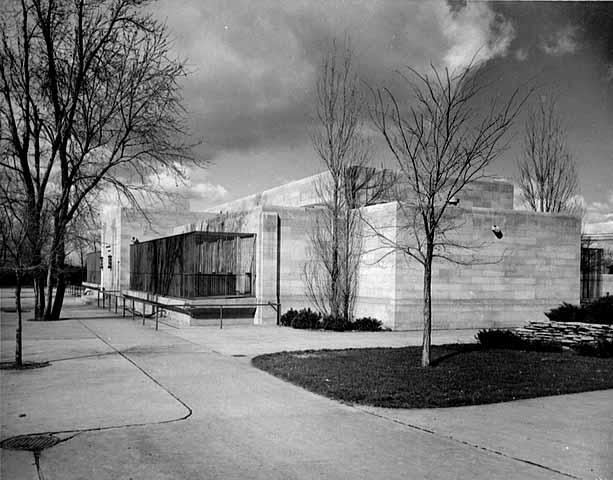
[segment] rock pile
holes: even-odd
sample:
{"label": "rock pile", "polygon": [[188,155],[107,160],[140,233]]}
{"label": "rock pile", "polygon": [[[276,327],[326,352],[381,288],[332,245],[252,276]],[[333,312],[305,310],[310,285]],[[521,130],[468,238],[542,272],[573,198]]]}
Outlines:
{"label": "rock pile", "polygon": [[546,321],[542,322],[531,322],[527,325],[516,329],[516,333],[521,337],[525,339],[559,343],[565,346],[570,346],[582,343],[596,343],[603,340],[613,341],[613,325],[581,323],[577,322],[563,322]]}

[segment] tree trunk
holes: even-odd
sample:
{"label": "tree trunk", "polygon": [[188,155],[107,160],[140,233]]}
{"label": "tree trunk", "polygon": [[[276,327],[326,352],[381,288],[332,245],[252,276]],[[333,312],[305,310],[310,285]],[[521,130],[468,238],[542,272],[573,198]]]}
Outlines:
{"label": "tree trunk", "polygon": [[331,285],[331,316],[335,318],[339,316],[340,307],[339,290],[339,282],[340,278],[339,271],[339,231],[338,233],[339,213],[338,199],[339,195],[338,190],[336,186],[333,195],[333,209],[332,242],[332,254]]}
{"label": "tree trunk", "polygon": [[20,274],[16,274],[15,301],[18,321],[16,331],[16,339],[15,362],[15,366],[20,369],[23,365],[22,346],[22,316],[21,293],[22,287],[21,282],[21,278]]}
{"label": "tree trunk", "polygon": [[45,307],[45,291],[44,286],[45,284],[43,272],[41,269],[36,269],[34,276],[34,286],[35,304],[34,308],[35,320],[39,321],[43,319],[44,315]]}
{"label": "tree trunk", "polygon": [[423,289],[424,297],[423,318],[424,322],[423,329],[422,354],[421,363],[422,367],[428,367],[431,362],[431,324],[432,316],[431,293],[433,248],[430,242],[428,242],[425,262],[424,265],[424,276]]}
{"label": "tree trunk", "polygon": [[54,265],[55,261],[51,256],[47,271],[47,282],[46,289],[47,287],[45,305],[43,320],[51,320],[51,314],[53,295],[53,281]]}
{"label": "tree trunk", "polygon": [[50,319],[57,320],[60,318],[64,297],[66,285],[65,270],[65,245],[62,240],[57,250],[56,267],[56,273],[57,283],[53,306],[51,312]]}

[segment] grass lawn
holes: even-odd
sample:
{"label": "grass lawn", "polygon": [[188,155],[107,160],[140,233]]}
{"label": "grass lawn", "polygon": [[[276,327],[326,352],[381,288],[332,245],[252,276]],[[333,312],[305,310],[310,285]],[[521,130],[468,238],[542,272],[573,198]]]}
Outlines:
{"label": "grass lawn", "polygon": [[552,395],[613,388],[613,358],[599,358],[580,356],[571,352],[557,353],[494,349],[486,350],[474,345],[446,345],[432,347],[434,365],[425,369],[420,367],[421,347],[328,350],[274,353],[255,357],[252,362],[256,367],[311,391],[343,402],[395,408],[425,408],[483,404]]}

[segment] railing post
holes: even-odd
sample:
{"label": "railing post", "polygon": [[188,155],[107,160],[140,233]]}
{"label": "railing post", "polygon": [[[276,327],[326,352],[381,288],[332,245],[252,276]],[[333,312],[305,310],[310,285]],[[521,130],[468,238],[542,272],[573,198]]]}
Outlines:
{"label": "railing post", "polygon": [[132,320],[136,319],[135,318],[135,301],[136,300],[132,299]]}
{"label": "railing post", "polygon": [[106,308],[105,304],[106,296],[105,292],[103,290],[102,295],[102,308],[104,309]]}
{"label": "railing post", "polygon": [[118,304],[118,297],[116,293],[115,295],[115,314],[117,314]]}
{"label": "railing post", "polygon": [[156,332],[158,329],[158,320],[159,310],[159,306],[156,305],[155,308],[155,326]]}
{"label": "railing post", "polygon": [[144,300],[142,303],[142,324],[144,327],[145,323],[145,310],[146,306]]}
{"label": "railing post", "polygon": [[223,305],[220,305],[220,329],[223,329]]}
{"label": "railing post", "polygon": [[125,317],[125,297],[122,296],[122,317]]}

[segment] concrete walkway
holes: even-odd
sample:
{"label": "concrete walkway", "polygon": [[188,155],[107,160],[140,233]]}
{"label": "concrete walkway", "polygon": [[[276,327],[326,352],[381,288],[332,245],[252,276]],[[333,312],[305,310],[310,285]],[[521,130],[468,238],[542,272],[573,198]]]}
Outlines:
{"label": "concrete walkway", "polygon": [[[1,371],[1,439],[27,433],[56,432],[63,442],[41,453],[38,472],[31,452],[1,450],[0,479],[173,479],[212,478],[299,479],[322,478],[535,479],[580,478],[613,480],[613,466],[610,459],[613,448],[613,390],[476,407],[432,410],[388,410],[339,404],[286,383],[252,367],[249,358],[260,353],[284,350],[419,344],[419,333],[356,333],[308,332],[273,327],[247,327],[175,329],[164,325],[157,333],[153,327],[94,308],[68,305],[64,312],[66,320],[51,323],[25,322],[25,360],[50,360],[50,367],[24,371]],[[11,360],[14,348],[14,315],[3,313],[0,324],[2,360]],[[435,342],[469,341],[475,332],[438,332]]]}

